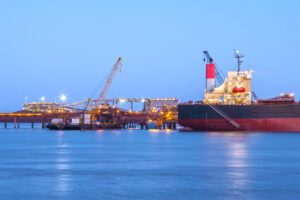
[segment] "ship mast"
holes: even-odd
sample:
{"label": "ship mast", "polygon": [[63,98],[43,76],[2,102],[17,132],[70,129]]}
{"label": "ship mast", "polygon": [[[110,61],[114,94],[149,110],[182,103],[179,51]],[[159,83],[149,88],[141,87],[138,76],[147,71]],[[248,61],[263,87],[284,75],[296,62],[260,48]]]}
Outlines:
{"label": "ship mast", "polygon": [[236,59],[237,57],[238,65],[238,70],[236,71],[240,72],[241,68],[241,63],[243,62],[242,58],[245,56],[242,54],[240,54],[239,50],[234,50],[234,55]]}

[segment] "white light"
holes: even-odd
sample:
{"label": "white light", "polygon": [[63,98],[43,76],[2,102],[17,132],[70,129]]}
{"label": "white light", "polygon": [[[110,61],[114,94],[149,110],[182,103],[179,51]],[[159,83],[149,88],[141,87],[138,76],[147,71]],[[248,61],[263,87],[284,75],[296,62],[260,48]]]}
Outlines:
{"label": "white light", "polygon": [[60,100],[63,102],[65,102],[67,97],[65,96],[67,95],[63,94],[60,96]]}
{"label": "white light", "polygon": [[40,98],[43,103],[45,101],[45,97],[43,96]]}

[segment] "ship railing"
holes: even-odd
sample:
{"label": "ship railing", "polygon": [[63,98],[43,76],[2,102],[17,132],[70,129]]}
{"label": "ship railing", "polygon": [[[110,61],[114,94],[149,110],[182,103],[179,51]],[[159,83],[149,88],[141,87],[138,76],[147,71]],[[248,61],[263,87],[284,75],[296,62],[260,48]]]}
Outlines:
{"label": "ship railing", "polygon": [[211,108],[220,115],[234,126],[237,128],[238,128],[241,126],[236,122],[224,112],[222,110],[211,104],[208,104],[210,107]]}
{"label": "ship railing", "polygon": [[192,102],[194,101],[190,101],[188,102],[182,102],[178,104],[183,105],[195,105],[193,104],[199,105],[203,105],[204,104],[203,101],[198,101]]}

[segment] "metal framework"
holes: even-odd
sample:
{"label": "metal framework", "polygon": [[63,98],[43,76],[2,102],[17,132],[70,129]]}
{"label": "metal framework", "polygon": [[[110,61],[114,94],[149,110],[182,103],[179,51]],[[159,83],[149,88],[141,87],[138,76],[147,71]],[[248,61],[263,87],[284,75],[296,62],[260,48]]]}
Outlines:
{"label": "metal framework", "polygon": [[108,91],[112,83],[114,78],[115,78],[116,74],[120,67],[122,59],[120,56],[119,58],[113,67],[113,69],[112,69],[110,74],[101,92],[98,99],[103,99],[105,98]]}
{"label": "metal framework", "polygon": [[86,101],[76,102],[69,104],[60,105],[57,107],[67,107],[75,109],[83,109],[83,110],[95,108],[102,104],[111,104],[112,106],[116,106],[120,103],[131,103],[131,105],[134,103],[143,103],[145,106],[146,111],[152,107],[156,107],[159,111],[164,105],[171,106],[176,106],[179,102],[179,100],[175,98],[114,98],[111,99],[102,99],[92,100],[90,99]]}

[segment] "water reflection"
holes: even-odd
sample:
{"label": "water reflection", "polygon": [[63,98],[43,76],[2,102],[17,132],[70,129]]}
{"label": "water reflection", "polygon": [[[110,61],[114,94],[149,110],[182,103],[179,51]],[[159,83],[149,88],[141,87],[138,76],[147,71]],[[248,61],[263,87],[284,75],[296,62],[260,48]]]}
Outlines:
{"label": "water reflection", "polygon": [[214,155],[207,158],[206,162],[213,164],[217,166],[221,165],[224,166],[224,174],[221,176],[230,183],[226,185],[227,189],[236,193],[235,195],[239,194],[244,196],[248,194],[241,194],[248,189],[249,185],[249,140],[252,136],[248,134],[235,132],[229,132],[225,133],[219,132],[212,132],[207,134],[206,140],[207,140],[209,155]]}
{"label": "water reflection", "polygon": [[70,168],[69,162],[70,164],[69,155],[69,148],[68,144],[64,142],[64,137],[63,139],[64,132],[59,130],[57,140],[58,141],[56,149],[57,152],[56,153],[57,156],[55,165],[56,171],[56,180],[57,184],[55,184],[56,190],[61,192],[65,192],[69,190],[70,188],[70,176],[68,172],[68,171]]}
{"label": "water reflection", "polygon": [[103,133],[105,131],[103,129],[99,129],[95,131],[98,133]]}
{"label": "water reflection", "polygon": [[63,192],[68,191],[70,187],[69,182],[70,184],[70,176],[67,171],[67,170],[71,169],[69,167],[69,160],[67,158],[59,157],[58,159],[57,157],[56,163],[57,175],[57,179],[56,190]]}
{"label": "water reflection", "polygon": [[115,134],[120,134],[123,133],[119,130],[113,130],[112,132]]}
{"label": "water reflection", "polygon": [[64,131],[60,131],[62,130],[58,131],[57,132],[58,135],[63,135],[64,133]]}
{"label": "water reflection", "polygon": [[[226,174],[227,178],[231,183],[230,185],[231,189],[237,192],[238,193],[242,193],[248,188],[249,184],[248,185],[249,175],[249,171],[248,154],[249,156],[248,147],[248,141],[249,135],[245,135],[230,133],[232,134],[227,134],[225,135],[226,139],[227,152],[226,152],[228,171]],[[242,194],[245,195],[247,194]]]}
{"label": "water reflection", "polygon": [[149,129],[148,131],[152,133],[157,133],[161,131],[157,129],[156,129]]}
{"label": "water reflection", "polygon": [[247,167],[247,151],[246,146],[244,142],[240,142],[232,141],[232,143],[229,143],[228,156],[228,165],[231,167]]}
{"label": "water reflection", "polygon": [[168,134],[172,132],[174,132],[174,130],[170,129],[162,129],[164,130],[156,129],[148,129],[149,132],[154,133],[164,133]]}

